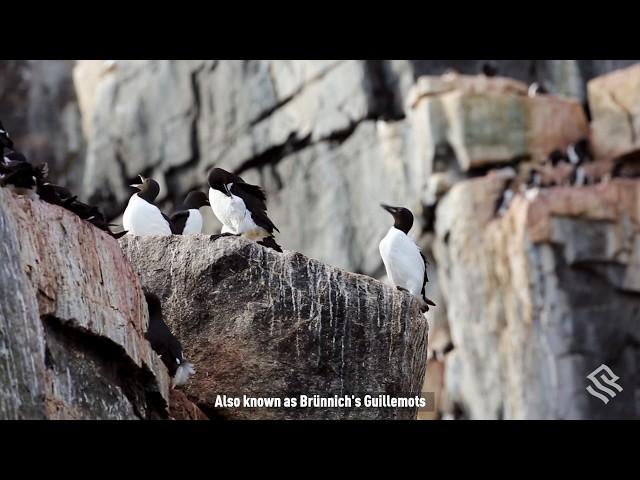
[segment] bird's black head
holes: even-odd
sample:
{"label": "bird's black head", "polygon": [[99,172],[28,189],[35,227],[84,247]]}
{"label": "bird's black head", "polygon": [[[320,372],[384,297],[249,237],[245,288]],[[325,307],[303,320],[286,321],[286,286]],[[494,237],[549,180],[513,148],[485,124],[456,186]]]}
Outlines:
{"label": "bird's black head", "polygon": [[214,168],[209,171],[208,177],[208,182],[210,187],[221,192],[226,195],[231,196],[227,186],[235,181],[235,175],[223,169],[219,168]]}
{"label": "bird's black head", "polygon": [[204,206],[210,206],[210,203],[206,194],[200,191],[192,191],[185,197],[184,205],[186,209],[198,209]]}
{"label": "bird's black head", "polygon": [[410,210],[402,207],[395,207],[382,204],[381,203],[381,207],[393,215],[395,223],[394,222],[394,227],[402,231],[407,234],[411,228],[413,224],[414,217]]}
{"label": "bird's black head", "polygon": [[140,177],[142,183],[138,184],[133,184],[130,186],[136,188],[140,191],[136,194],[145,200],[151,203],[153,203],[159,194],[160,190],[159,184],[154,180],[150,178],[144,178],[141,174]]}

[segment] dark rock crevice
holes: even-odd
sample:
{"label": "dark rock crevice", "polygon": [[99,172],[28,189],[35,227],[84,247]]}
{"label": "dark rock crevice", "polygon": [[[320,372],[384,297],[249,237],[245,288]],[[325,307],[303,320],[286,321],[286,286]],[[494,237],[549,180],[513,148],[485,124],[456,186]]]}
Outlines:
{"label": "dark rock crevice", "polygon": [[[41,316],[45,334],[45,364],[50,374],[52,394],[48,405],[54,408],[62,399],[66,410],[71,409],[75,410],[77,415],[89,418],[109,418],[109,403],[119,404],[122,409],[130,408],[137,419],[167,419],[167,405],[157,388],[154,375],[148,369],[137,366],[126,354],[123,348],[105,337],[98,336],[87,330],[49,315]],[[67,382],[70,378],[74,379],[73,385]]]}

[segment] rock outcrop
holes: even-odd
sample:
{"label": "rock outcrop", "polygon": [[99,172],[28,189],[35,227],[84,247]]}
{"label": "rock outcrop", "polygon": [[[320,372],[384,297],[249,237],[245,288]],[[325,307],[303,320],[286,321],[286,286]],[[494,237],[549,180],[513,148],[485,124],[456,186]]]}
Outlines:
{"label": "rock outcrop", "polygon": [[[267,190],[269,214],[283,233],[278,240],[283,247],[350,271],[384,278],[377,242],[389,227],[389,218],[377,205],[381,202],[401,204],[413,210],[416,218],[413,233],[430,262],[427,295],[439,305],[429,312],[429,361],[424,392],[436,392],[439,412],[434,416],[478,418],[630,418],[640,410],[629,397],[639,389],[637,377],[630,373],[637,358],[637,179],[609,181],[612,157],[638,147],[638,69],[633,60],[488,61],[484,60],[295,61],[273,60],[211,61],[80,61],[74,75],[88,143],[86,163],[69,160],[70,167],[84,170],[84,198],[100,203],[114,219],[121,213],[131,192],[127,186],[139,172],[156,177],[162,187],[160,206],[169,211],[190,189],[206,187],[204,173],[212,164],[230,169]],[[504,216],[494,214],[510,177],[522,177],[554,148],[560,148],[588,136],[599,161],[585,165],[588,180],[602,183],[585,187],[557,187],[515,196]],[[604,362],[619,376],[625,390],[606,406],[585,392],[586,374]],[[16,88],[0,90],[0,106],[18,105],[27,98],[37,98],[42,80],[17,77],[23,64],[5,63],[11,74],[1,76],[0,85],[16,84]],[[526,96],[527,85],[540,80],[552,95]],[[220,227],[210,211],[203,209],[206,233],[217,233]],[[36,131],[35,112],[28,122],[19,118],[21,132]],[[497,77],[478,75],[486,61],[497,67]],[[191,406],[172,411],[190,418],[198,416]],[[176,296],[167,292],[168,307],[175,309]],[[459,72],[441,77],[449,67]],[[566,180],[573,169],[565,164]]]}
{"label": "rock outcrop", "polygon": [[7,188],[0,188],[0,339],[0,419],[121,419],[166,418],[169,399],[169,379],[165,368],[144,337],[148,322],[146,305],[135,272],[124,256],[116,240],[62,208],[14,194]]}
{"label": "rock outcrop", "polygon": [[640,147],[640,65],[635,65],[591,80],[588,85],[588,96],[593,118],[592,129],[596,155],[600,158],[605,158],[621,154]]}
{"label": "rock outcrop", "polygon": [[277,253],[242,238],[196,235],[165,237],[124,237],[120,240],[123,250],[139,273],[143,285],[161,298],[166,322],[182,341],[186,357],[196,365],[197,373],[185,388],[187,395],[208,415],[226,418],[343,419],[410,419],[416,416],[416,408],[357,408],[277,409],[215,408],[217,395],[285,398],[315,394],[325,397],[337,395],[413,397],[420,394],[425,371],[428,323],[414,298],[368,277],[347,272],[292,252]]}
{"label": "rock outcrop", "polygon": [[[466,181],[455,185],[438,206],[435,249],[441,286],[446,299],[450,332],[455,349],[447,355],[445,374],[448,394],[472,418],[495,419],[627,419],[640,417],[637,374],[640,356],[640,183],[634,180],[617,180],[586,187],[561,187],[545,189],[533,198],[517,197],[504,217],[494,217],[493,208],[505,181],[497,175]],[[604,362],[619,378],[623,389],[609,405],[586,393],[586,377]]]}

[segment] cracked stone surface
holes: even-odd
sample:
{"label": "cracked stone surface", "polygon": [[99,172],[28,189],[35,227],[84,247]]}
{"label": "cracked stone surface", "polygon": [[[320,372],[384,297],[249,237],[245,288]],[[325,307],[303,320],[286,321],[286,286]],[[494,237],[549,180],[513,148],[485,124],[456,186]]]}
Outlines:
{"label": "cracked stone surface", "polygon": [[5,188],[0,188],[0,318],[0,419],[120,419],[165,418],[169,395],[169,379],[165,368],[144,337],[148,322],[146,306],[134,271],[123,255],[116,240],[64,209],[40,201],[17,196]]}
{"label": "cracked stone surface", "polygon": [[[630,419],[640,417],[640,380],[639,371],[640,351],[640,181],[618,180],[582,188],[560,187],[544,190],[532,200],[518,195],[504,217],[493,217],[491,208],[501,190],[503,180],[496,177],[484,177],[459,183],[444,197],[439,207],[436,231],[435,253],[439,267],[439,277],[446,300],[451,338],[456,348],[447,356],[445,376],[450,400],[463,406],[470,418],[495,419]],[[587,375],[604,363],[612,369],[624,390],[607,405],[586,393]]]}
{"label": "cracked stone surface", "polygon": [[242,238],[194,235],[165,237],[123,237],[120,241],[123,250],[138,272],[144,287],[154,292],[161,300],[166,321],[182,342],[186,357],[195,364],[197,372],[184,391],[205,413],[227,418],[344,419],[413,419],[418,410],[409,408],[353,409],[215,409],[217,395],[265,397],[307,395],[374,395],[411,396],[420,395],[425,372],[428,324],[414,298],[368,277],[347,272],[290,251],[280,254]]}

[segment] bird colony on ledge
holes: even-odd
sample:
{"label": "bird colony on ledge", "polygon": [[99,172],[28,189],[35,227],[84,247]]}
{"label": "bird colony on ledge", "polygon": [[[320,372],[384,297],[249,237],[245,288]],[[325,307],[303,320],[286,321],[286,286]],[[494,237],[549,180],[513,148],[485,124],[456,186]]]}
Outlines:
{"label": "bird colony on ledge", "polygon": [[[0,165],[0,186],[12,189],[15,194],[39,198],[49,203],[63,207],[116,238],[126,235],[180,235],[201,234],[203,223],[200,207],[210,206],[214,214],[223,225],[219,236],[241,236],[281,253],[282,249],[275,240],[275,232],[280,232],[267,215],[266,194],[260,186],[248,184],[239,176],[219,168],[212,168],[208,175],[209,192],[191,191],[186,197],[183,204],[169,217],[154,203],[160,192],[159,184],[153,179],[140,176],[141,183],[130,185],[138,191],[131,196],[123,216],[123,231],[114,234],[109,227],[117,226],[108,223],[99,208],[81,202],[66,188],[49,182],[46,162],[35,167],[20,153],[15,150],[10,135],[0,121],[0,143],[2,158]],[[394,217],[394,223],[380,243],[379,249],[389,279],[398,290],[409,293],[419,300],[423,313],[436,304],[425,296],[425,286],[428,280],[426,259],[414,241],[408,234],[413,224],[413,214],[406,208],[380,205]],[[163,320],[160,301],[154,294],[144,291],[150,319],[146,337],[169,371],[173,387],[184,385],[195,371],[194,366],[184,358],[182,346]]]}

